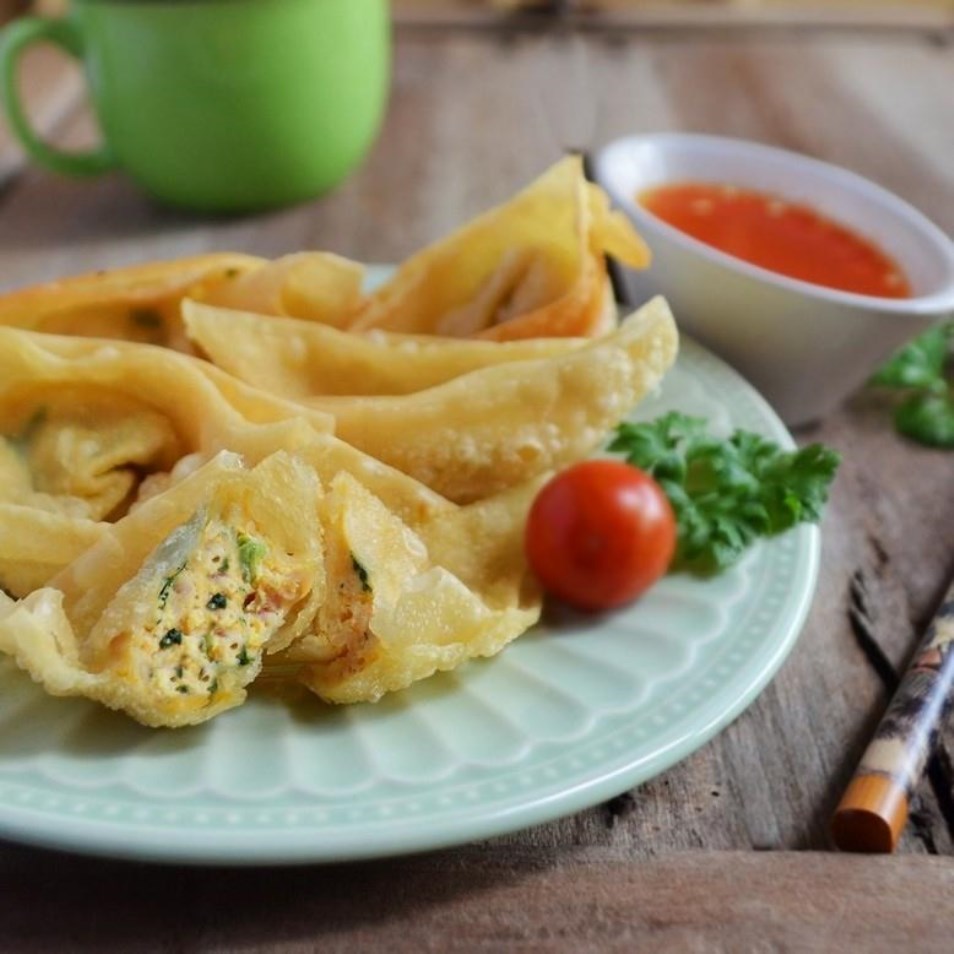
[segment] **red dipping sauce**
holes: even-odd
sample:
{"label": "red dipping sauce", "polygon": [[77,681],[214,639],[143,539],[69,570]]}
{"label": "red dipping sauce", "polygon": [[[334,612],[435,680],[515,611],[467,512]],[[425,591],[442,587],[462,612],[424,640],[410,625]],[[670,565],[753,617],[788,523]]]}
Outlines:
{"label": "red dipping sauce", "polygon": [[790,202],[778,196],[729,185],[693,182],[674,182],[643,191],[637,198],[640,204],[658,218],[681,231],[723,252],[776,273],[822,286],[865,295],[889,298],[906,298],[911,296],[910,284],[899,265],[872,242],[808,206]]}

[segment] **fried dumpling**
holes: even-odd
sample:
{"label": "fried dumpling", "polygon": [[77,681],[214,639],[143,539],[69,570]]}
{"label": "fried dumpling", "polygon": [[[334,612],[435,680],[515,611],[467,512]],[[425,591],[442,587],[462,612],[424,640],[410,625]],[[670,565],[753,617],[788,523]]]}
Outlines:
{"label": "fried dumpling", "polygon": [[286,316],[343,328],[348,324],[363,302],[364,266],[335,254],[323,252],[302,252],[284,256],[247,271],[233,281],[208,284],[196,288],[191,297],[208,305],[271,316]]}
{"label": "fried dumpling", "polygon": [[666,300],[656,298],[623,321],[617,331],[566,353],[483,368],[423,391],[401,396],[311,398],[306,404],[334,417],[337,436],[416,479],[451,500],[464,504],[518,485],[543,472],[560,468],[593,452],[608,433],[660,381],[677,356],[678,333]]}
{"label": "fried dumpling", "polygon": [[271,642],[265,672],[275,678],[298,679],[326,700],[337,702],[371,701],[440,670],[451,669],[472,657],[493,655],[533,624],[540,614],[540,597],[524,561],[522,539],[526,512],[543,477],[464,508],[445,499],[412,478],[372,458],[331,435],[315,433],[298,420],[242,430],[233,445],[249,462],[271,458],[279,446],[313,471],[325,490],[319,496],[313,532],[323,545],[322,599],[312,617],[299,619],[297,634]]}
{"label": "fried dumpling", "polygon": [[380,329],[407,333],[486,337],[498,340],[538,337],[586,336],[602,330],[607,304],[607,276],[604,255],[609,253],[633,269],[647,267],[650,257],[648,248],[622,213],[611,211],[604,190],[586,181],[580,157],[574,156],[561,160],[510,201],[482,215],[448,237],[417,253],[402,264],[393,277],[369,296],[348,327],[354,330]]}
{"label": "fried dumpling", "polygon": [[325,543],[326,595],[309,630],[266,665],[289,673],[325,700],[338,703],[370,702],[440,671],[451,670],[472,657],[494,655],[538,620],[541,606],[540,595],[524,562],[521,542],[525,517],[539,481],[517,488],[500,497],[433,516],[413,529],[350,475],[342,471],[332,482],[319,507]]}
{"label": "fried dumpling", "polygon": [[188,445],[200,443],[207,437],[242,421],[270,422],[303,416],[316,431],[331,432],[335,426],[331,416],[252,387],[199,359],[147,345],[36,333],[0,327],[0,432],[8,435],[46,413],[44,397],[70,391],[81,401],[92,395],[104,396],[121,408],[135,401],[153,409],[169,420]]}
{"label": "fried dumpling", "polygon": [[33,500],[30,504],[16,504],[0,501],[0,592],[5,591],[13,596],[23,596],[42,586],[54,575],[101,539],[108,524],[80,516],[71,516],[56,509],[50,510],[37,509]]}
{"label": "fried dumpling", "polygon": [[377,331],[361,334],[341,331],[322,323],[285,318],[266,318],[252,312],[218,308],[186,300],[182,305],[186,333],[202,354],[221,369],[254,386],[294,400],[323,395],[400,395],[424,390],[478,369],[511,362],[556,356],[582,346],[587,339],[569,338],[541,338],[502,343],[467,339],[407,335]]}
{"label": "fried dumpling", "polygon": [[[124,520],[102,527],[100,538],[49,583],[16,603],[5,599],[0,610],[0,646],[53,695],[81,695],[126,712],[147,725],[175,726],[198,723],[242,702],[267,653],[266,671],[298,680],[329,702],[370,701],[474,657],[493,655],[538,619],[542,601],[523,558],[521,541],[525,517],[540,480],[465,508],[456,506],[378,462],[366,468],[364,455],[330,436],[303,432],[298,422],[258,432],[261,452],[271,441],[305,442],[292,453],[275,451],[249,471],[235,455],[224,453],[137,506]],[[326,474],[323,482],[309,458]],[[378,495],[361,481],[368,476]]]}
{"label": "fried dumpling", "polygon": [[47,389],[42,397],[19,395],[3,403],[0,420],[0,499],[95,520],[107,519],[132,497],[141,472],[169,468],[181,454],[182,445],[171,420],[132,396],[119,403],[109,391],[66,386]]}
{"label": "fried dumpling", "polygon": [[260,268],[265,260],[234,253],[214,253],[162,262],[152,262],[76,276],[24,288],[0,296],[0,325],[56,334],[115,339],[155,344],[189,350],[188,340],[182,336],[179,303],[186,294],[200,295],[229,284],[248,272]]}
{"label": "fried dumpling", "polygon": [[225,453],[105,531],[105,536],[47,585],[18,602],[5,599],[0,607],[0,646],[53,695],[81,695],[123,711],[149,726],[179,726],[199,723],[244,701],[246,688],[259,672],[267,646],[296,639],[312,617],[325,588],[317,516],[320,488],[312,471],[289,454],[277,453],[249,471],[235,455]]}
{"label": "fried dumpling", "polygon": [[[197,453],[205,460],[231,444],[233,434],[258,424],[302,418],[310,431],[331,429],[332,419],[251,388],[200,361],[163,349],[140,345],[47,335],[0,327],[0,587],[20,597],[75,558],[81,541],[88,545],[96,535],[92,523],[120,518],[137,499],[144,479],[169,472],[183,457]],[[42,553],[38,554],[34,538],[43,538]]]}

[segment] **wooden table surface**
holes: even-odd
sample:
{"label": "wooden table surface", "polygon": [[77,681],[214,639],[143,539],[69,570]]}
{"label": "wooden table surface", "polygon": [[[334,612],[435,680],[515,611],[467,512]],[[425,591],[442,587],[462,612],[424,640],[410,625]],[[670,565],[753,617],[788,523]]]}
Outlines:
{"label": "wooden table surface", "polygon": [[[828,818],[954,568],[954,455],[912,446],[893,434],[884,405],[861,394],[799,440],[828,442],[845,456],[824,522],[822,570],[811,614],[793,654],[754,705],[698,753],[642,787],[563,820],[486,842],[403,859],[272,871],[167,868],[73,857],[9,844],[0,845],[0,947],[9,951],[124,950],[290,951],[384,946],[391,950],[499,949],[752,950],[950,950],[954,918],[954,736],[950,732],[921,788],[898,854],[888,858],[835,853],[827,831]],[[305,248],[329,249],[366,261],[395,261],[520,188],[571,145],[596,145],[634,130],[687,130],[729,134],[788,147],[847,166],[888,187],[954,232],[954,60],[950,30],[512,31],[482,28],[403,27],[397,30],[393,96],[384,131],[366,164],[336,193],[299,207],[261,216],[211,220],[157,208],[119,175],[79,183],[28,168],[0,131],[0,284],[5,289],[67,273],[212,249],[231,249],[272,256]],[[91,135],[77,76],[41,54],[28,65],[36,116],[65,143]]]}

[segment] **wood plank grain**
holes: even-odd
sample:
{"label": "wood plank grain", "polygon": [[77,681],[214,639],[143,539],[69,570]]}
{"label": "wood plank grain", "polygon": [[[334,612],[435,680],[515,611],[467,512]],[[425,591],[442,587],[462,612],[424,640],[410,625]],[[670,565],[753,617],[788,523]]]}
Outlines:
{"label": "wood plank grain", "polygon": [[[505,950],[776,951],[838,951],[893,952],[914,947],[920,952],[947,952],[954,923],[954,867],[947,859],[855,857],[806,853],[677,853],[635,864],[622,860],[595,865],[567,850],[543,857],[465,850],[396,861],[263,872],[138,867],[33,854],[30,861],[41,861],[5,880],[4,951],[22,953],[82,948],[94,939],[97,951],[240,950],[250,952],[344,951],[382,949],[393,951]],[[36,918],[35,902],[40,896],[57,917]]]}
{"label": "wood plank grain", "polygon": [[441,28],[528,30],[557,27],[605,31],[687,28],[698,29],[736,30],[741,28],[830,29],[890,29],[944,30],[954,28],[954,5],[948,0],[732,0],[482,0],[395,0],[395,20],[400,26],[430,29]]}

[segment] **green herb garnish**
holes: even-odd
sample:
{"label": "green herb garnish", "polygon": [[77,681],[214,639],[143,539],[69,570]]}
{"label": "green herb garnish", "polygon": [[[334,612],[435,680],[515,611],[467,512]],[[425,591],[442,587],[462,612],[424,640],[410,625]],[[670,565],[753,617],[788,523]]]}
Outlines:
{"label": "green herb garnish", "polygon": [[237,661],[240,666],[244,666],[249,665],[251,661],[251,657],[248,654],[247,649],[244,645],[238,654]]}
{"label": "green herb garnish", "polygon": [[899,433],[921,444],[941,448],[954,449],[954,375],[951,359],[954,348],[954,321],[934,327],[899,350],[871,379],[871,385],[900,391],[901,400],[894,411],[894,424]]}
{"label": "green herb garnish", "polygon": [[262,560],[267,552],[267,546],[259,540],[240,531],[237,536],[238,552],[244,581],[250,582],[257,577]]}
{"label": "green herb garnish", "polygon": [[608,449],[625,454],[626,460],[654,477],[671,501],[677,522],[677,551],[671,569],[713,574],[733,564],[758,537],[775,535],[800,523],[818,521],[840,459],[837,453],[816,443],[796,452],[784,450],[767,438],[741,430],[722,440],[706,433],[706,421],[673,412],[649,423],[620,425]]}
{"label": "green herb garnish", "polygon": [[167,602],[176,578],[184,571],[186,564],[184,561],[172,574],[165,578],[159,592],[158,600],[159,610],[164,609]]}
{"label": "green herb garnish", "polygon": [[160,649],[167,649],[174,645],[181,645],[183,637],[182,632],[176,628],[172,628],[160,639],[159,646]]}
{"label": "green herb garnish", "polygon": [[367,569],[360,563],[353,553],[351,557],[353,569],[360,581],[363,592],[370,592],[372,589],[369,579],[369,575]]}

